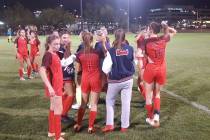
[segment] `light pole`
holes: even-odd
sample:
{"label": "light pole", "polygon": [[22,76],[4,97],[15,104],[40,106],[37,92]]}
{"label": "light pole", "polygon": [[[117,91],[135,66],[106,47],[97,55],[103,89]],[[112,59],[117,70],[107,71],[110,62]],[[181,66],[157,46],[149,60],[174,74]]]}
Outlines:
{"label": "light pole", "polygon": [[83,30],[83,0],[80,0],[80,7],[81,19],[81,30]]}
{"label": "light pole", "polygon": [[127,9],[128,14],[127,23],[127,31],[130,32],[130,0],[128,0],[128,9],[127,7],[128,11]]}

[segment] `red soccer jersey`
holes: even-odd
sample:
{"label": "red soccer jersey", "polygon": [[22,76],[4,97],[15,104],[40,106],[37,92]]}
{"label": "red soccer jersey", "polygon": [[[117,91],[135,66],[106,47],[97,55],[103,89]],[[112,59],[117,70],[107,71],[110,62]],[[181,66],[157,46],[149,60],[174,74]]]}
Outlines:
{"label": "red soccer jersey", "polygon": [[150,60],[151,59],[154,63],[156,65],[162,65],[165,60],[165,50],[167,42],[170,40],[170,36],[160,36],[162,37],[158,37],[150,38],[145,40],[146,42],[146,54]]}
{"label": "red soccer jersey", "polygon": [[84,74],[93,74],[97,72],[100,72],[100,57],[98,52],[93,49],[88,53],[84,51],[84,50],[78,53],[76,61],[81,64],[82,68],[83,75]]}
{"label": "red soccer jersey", "polygon": [[40,41],[37,39],[32,40],[30,42],[31,48],[30,52],[32,55],[36,55],[39,50],[38,46],[40,45]]}
{"label": "red soccer jersey", "polygon": [[28,54],[28,50],[27,46],[28,42],[26,38],[25,38],[20,37],[16,39],[15,42],[17,45],[17,50],[19,54],[23,55],[27,55]]}
{"label": "red soccer jersey", "polygon": [[83,93],[90,93],[92,91],[98,93],[100,93],[101,89],[100,69],[100,56],[98,52],[93,49],[88,52],[88,53],[83,50],[78,53],[76,61],[81,64],[82,70],[81,88]]}
{"label": "red soccer jersey", "polygon": [[[62,94],[63,86],[63,78],[62,69],[61,65],[60,60],[57,54],[53,54],[49,52],[46,52],[42,60],[42,66],[44,66],[47,70],[48,78],[55,91],[55,94],[58,96],[62,96],[63,92]],[[47,88],[46,92],[47,90],[47,96],[49,96],[49,93]]]}

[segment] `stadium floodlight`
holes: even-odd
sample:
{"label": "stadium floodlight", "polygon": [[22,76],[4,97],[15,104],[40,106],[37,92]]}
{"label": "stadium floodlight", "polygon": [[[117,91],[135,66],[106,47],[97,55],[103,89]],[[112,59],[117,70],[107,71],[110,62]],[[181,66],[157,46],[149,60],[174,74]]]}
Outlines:
{"label": "stadium floodlight", "polygon": [[4,25],[4,22],[0,21],[0,25]]}
{"label": "stadium floodlight", "polygon": [[80,0],[80,7],[81,19],[81,30],[83,30],[83,0]]}
{"label": "stadium floodlight", "polygon": [[128,0],[128,8],[127,13],[128,13],[127,26],[127,31],[130,32],[130,0]]}

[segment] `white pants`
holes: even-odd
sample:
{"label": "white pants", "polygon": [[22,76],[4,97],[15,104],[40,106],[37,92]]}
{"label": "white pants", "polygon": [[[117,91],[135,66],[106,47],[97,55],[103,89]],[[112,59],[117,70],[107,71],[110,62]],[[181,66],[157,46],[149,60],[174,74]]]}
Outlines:
{"label": "white pants", "polygon": [[109,83],[108,85],[108,89],[106,97],[106,125],[114,125],[114,109],[116,97],[120,92],[121,98],[121,105],[122,103],[121,112],[121,128],[128,128],[130,124],[130,104],[132,95],[133,79],[127,81],[119,83]]}

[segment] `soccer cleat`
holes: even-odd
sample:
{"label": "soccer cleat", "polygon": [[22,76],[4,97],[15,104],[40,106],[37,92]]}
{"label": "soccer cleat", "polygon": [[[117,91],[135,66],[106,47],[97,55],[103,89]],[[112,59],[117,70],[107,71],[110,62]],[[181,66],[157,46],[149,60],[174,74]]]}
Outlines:
{"label": "soccer cleat", "polygon": [[[48,132],[48,136],[49,138],[54,137],[55,137],[55,133],[52,133]],[[65,134],[65,132],[61,132],[61,134],[59,135],[64,136]]]}
{"label": "soccer cleat", "polygon": [[77,104],[73,104],[75,105],[72,105],[72,109],[78,110],[79,109],[81,105]]}
{"label": "soccer cleat", "polygon": [[89,127],[88,129],[88,133],[91,134],[96,132],[96,129],[93,127]]}
{"label": "soccer cleat", "polygon": [[82,126],[78,124],[75,124],[74,126],[74,130],[75,132],[79,132],[80,131]]}
{"label": "soccer cleat", "polygon": [[21,81],[25,81],[25,78],[21,77],[20,80]]}
{"label": "soccer cleat", "polygon": [[154,126],[154,120],[149,118],[146,118],[146,124],[147,122],[150,126]]}
{"label": "soccer cleat", "polygon": [[28,79],[34,79],[34,77],[30,76],[29,75]]}
{"label": "soccer cleat", "polygon": [[160,127],[159,116],[159,114],[155,114],[154,117],[154,127],[156,128]]}
{"label": "soccer cleat", "polygon": [[107,125],[102,129],[102,133],[103,131],[105,133],[114,131],[114,126],[112,125]]}
{"label": "soccer cleat", "polygon": [[121,128],[121,130],[120,130],[122,133],[127,132],[128,129],[126,128]]}

